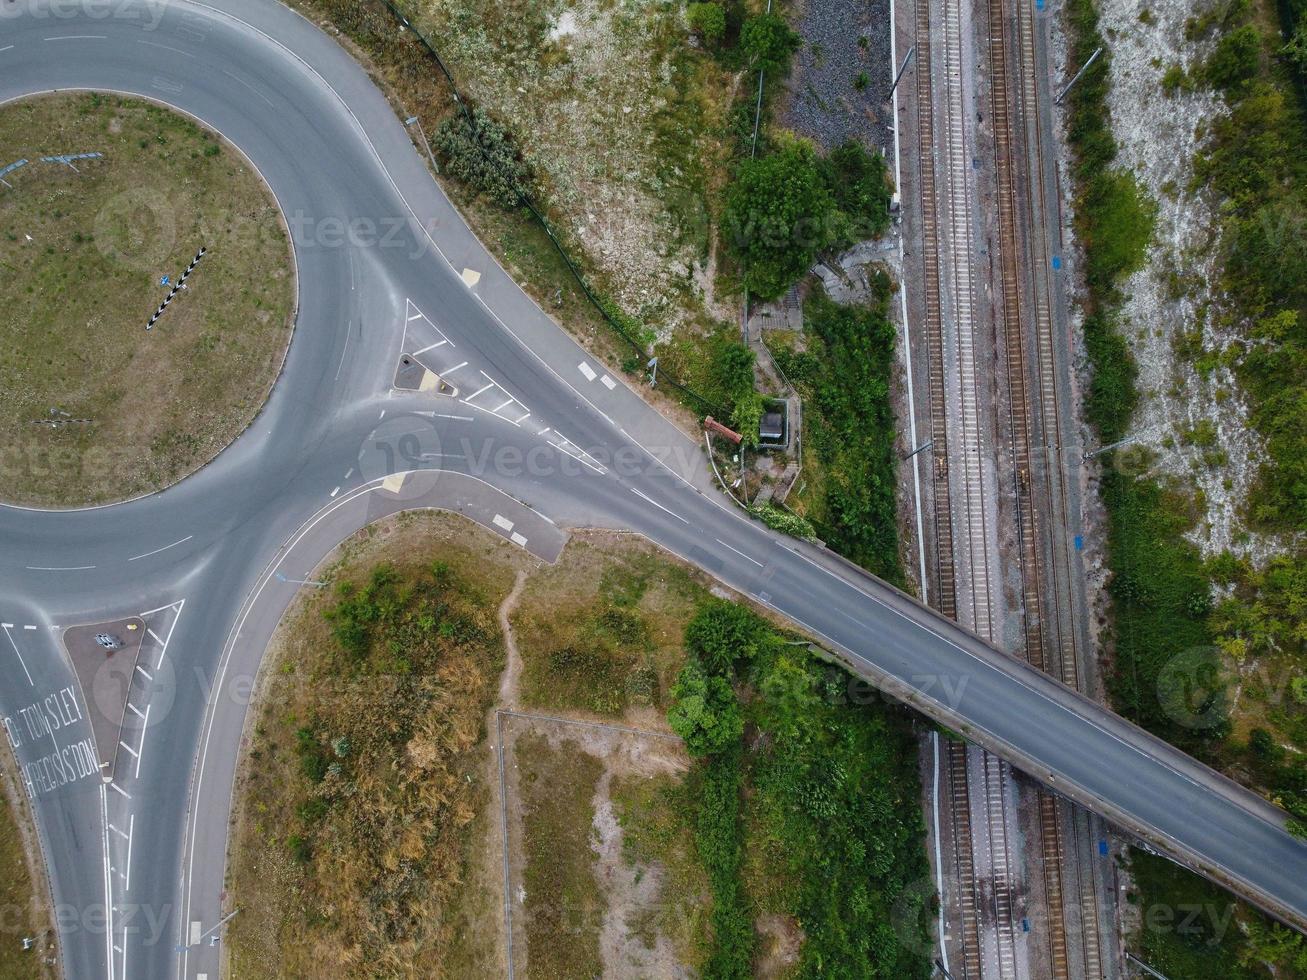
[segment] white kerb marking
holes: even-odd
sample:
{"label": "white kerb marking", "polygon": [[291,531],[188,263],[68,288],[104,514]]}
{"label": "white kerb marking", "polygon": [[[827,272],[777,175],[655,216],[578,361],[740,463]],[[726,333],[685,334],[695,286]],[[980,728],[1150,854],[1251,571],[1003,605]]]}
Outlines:
{"label": "white kerb marking", "polygon": [[514,526],[514,522],[509,520],[501,515],[496,514],[493,519],[493,523],[497,526],[501,528],[506,532],[511,532]]}
{"label": "white kerb marking", "polygon": [[617,383],[608,375],[606,374],[601,377],[601,382],[607,389],[612,390],[616,389]]}
{"label": "white kerb marking", "polygon": [[594,381],[597,376],[596,372],[590,366],[587,362],[583,361],[578,366],[578,370],[585,376],[588,381]]}
{"label": "white kerb marking", "polygon": [[517,532],[514,532],[510,535],[510,539],[516,544],[522,547],[525,547],[528,539],[523,535]]}

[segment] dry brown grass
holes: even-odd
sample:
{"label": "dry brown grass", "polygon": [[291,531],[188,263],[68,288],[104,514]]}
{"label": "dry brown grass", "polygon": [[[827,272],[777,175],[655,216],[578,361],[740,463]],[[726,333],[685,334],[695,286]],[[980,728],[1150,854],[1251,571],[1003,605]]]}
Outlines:
{"label": "dry brown grass", "polygon": [[[0,166],[25,158],[32,162],[6,178],[13,188],[0,187],[0,446],[0,497],[12,502],[46,506],[75,506],[129,498],[175,482],[210,460],[254,419],[281,367],[295,298],[289,246],[278,208],[256,171],[236,149],[184,117],[145,101],[81,93],[47,96],[0,107]],[[202,244],[210,251],[151,332],[143,326],[167,293],[158,283],[164,273],[176,280]],[[105,157],[68,166],[39,162],[40,156],[100,151]],[[37,425],[34,420],[51,419],[51,408],[93,424]]]}
{"label": "dry brown grass", "polygon": [[683,627],[706,592],[706,579],[641,539],[601,534],[574,535],[557,564],[531,577],[511,621],[522,655],[521,701],[524,705],[553,711],[568,710],[613,717],[635,710],[644,725],[666,727],[662,717],[667,692],[684,659],[682,644]]}
{"label": "dry brown grass", "polygon": [[[486,918],[496,905],[479,878],[468,879],[489,793],[483,777],[483,723],[504,658],[495,609],[512,586],[514,567],[530,563],[521,552],[489,533],[445,514],[421,514],[393,520],[354,536],[323,573],[333,588],[303,595],[280,626],[265,664],[242,773],[229,873],[233,902],[254,913],[233,919],[229,947],[233,975],[244,977],[476,976],[496,973],[495,935]],[[338,603],[340,582],[364,589],[373,568],[387,562],[396,572],[397,586],[378,604],[393,606],[368,642],[366,655],[350,654],[335,637],[324,612]],[[322,762],[327,771],[315,780],[312,770]],[[431,572],[437,560],[448,570]]]}
{"label": "dry brown grass", "polygon": [[[0,745],[0,828],[0,935],[0,980],[50,980],[58,975],[57,970],[45,961],[57,955],[48,893],[42,881],[32,875],[41,873],[40,858],[34,851],[37,846],[29,808],[22,787],[18,782],[15,761],[7,745]],[[27,951],[21,950],[21,942],[26,936],[38,941],[37,947]]]}

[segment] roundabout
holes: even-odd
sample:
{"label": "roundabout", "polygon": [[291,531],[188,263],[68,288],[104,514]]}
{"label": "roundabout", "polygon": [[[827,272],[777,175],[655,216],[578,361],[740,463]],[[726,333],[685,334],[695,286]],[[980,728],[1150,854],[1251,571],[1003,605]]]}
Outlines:
{"label": "roundabout", "polygon": [[[133,723],[110,782],[93,774],[28,782],[56,908],[65,972],[68,977],[219,977],[221,922],[236,910],[225,905],[225,862],[233,777],[252,679],[280,616],[319,560],[344,537],[387,513],[426,506],[460,511],[546,561],[556,557],[570,526],[633,529],[812,631],[864,675],[1152,842],[1205,867],[1297,921],[1307,920],[1307,852],[1285,834],[1279,813],[1172,750],[816,547],[780,537],[735,511],[714,488],[702,451],[622,383],[603,384],[588,355],[527,298],[479,244],[432,179],[403,126],[367,76],[334,41],[287,8],[262,0],[167,4],[90,0],[74,7],[31,0],[6,6],[0,20],[0,103],[58,89],[94,89],[168,103],[230,141],[263,176],[286,217],[298,272],[298,322],[279,377],[258,417],[213,462],[156,494],[108,507],[68,512],[0,509],[0,714],[25,776],[48,772],[50,758],[93,737],[88,702],[59,638],[70,625],[139,620],[146,629],[136,663],[169,666],[166,687],[138,675],[125,693]],[[80,708],[60,730],[26,732],[15,718],[72,688]],[[417,357],[445,385],[396,387],[403,356]]]}
{"label": "roundabout", "polygon": [[[173,484],[213,458],[255,418],[278,373],[289,341],[295,289],[290,250],[281,213],[248,160],[216,134],[153,102],[89,92],[40,96],[0,105],[0,144],[11,168],[0,191],[1,334],[0,387],[10,394],[0,418],[0,499],[26,506],[77,507],[137,497]],[[146,326],[168,296],[165,316]]]}

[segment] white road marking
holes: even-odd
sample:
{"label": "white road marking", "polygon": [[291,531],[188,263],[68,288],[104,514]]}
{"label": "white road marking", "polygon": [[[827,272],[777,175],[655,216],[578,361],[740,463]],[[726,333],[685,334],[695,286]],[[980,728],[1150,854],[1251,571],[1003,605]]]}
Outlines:
{"label": "white road marking", "polygon": [[8,46],[1,48],[0,49],[0,53],[10,50],[15,46],[13,45],[8,45]]}
{"label": "white road marking", "polygon": [[134,814],[130,814],[129,819],[128,844],[124,892],[130,890],[131,872],[131,858],[133,845],[134,829]]}
{"label": "white road marking", "polygon": [[493,519],[493,523],[507,532],[511,532],[514,526],[514,522],[509,520],[501,515],[496,514]]}
{"label": "white road marking", "polygon": [[517,532],[513,532],[510,536],[510,540],[521,547],[525,547],[528,539],[523,535]]}
{"label": "white road marking", "polygon": [[[139,759],[139,753],[124,742],[120,739],[119,746],[131,754],[134,759]],[[127,835],[121,835],[125,837]]]}
{"label": "white road marking", "polygon": [[133,797],[129,794],[115,783],[111,781],[108,786],[116,791],[130,801]]}
{"label": "white road marking", "polygon": [[385,413],[386,415],[386,410],[382,410],[380,414],[379,419],[384,419]]}
{"label": "white road marking", "polygon": [[462,368],[467,366],[468,362],[464,361],[450,368],[446,369],[443,373],[444,376],[448,376],[454,372]]}
{"label": "white road marking", "polygon": [[432,417],[438,417],[451,420],[462,421],[473,421],[473,417],[436,413],[432,413]]}
{"label": "white road marking", "polygon": [[142,733],[141,738],[140,751],[136,758],[134,777],[139,779],[145,740],[145,731],[148,727],[149,723],[149,717],[152,707],[152,703],[146,707],[145,715],[142,721]]}
{"label": "white road marking", "polygon": [[110,823],[108,826],[110,830],[116,833],[124,839],[128,839],[128,835]]}
{"label": "white road marking", "polygon": [[86,566],[26,566],[27,570],[54,571],[89,570],[94,569],[96,565],[88,565]]}
{"label": "white road marking", "polygon": [[720,539],[716,539],[719,544],[743,558],[753,563],[761,568],[764,567],[764,564],[728,544]]}
{"label": "white road marking", "polygon": [[14,623],[0,623],[0,628],[10,629],[14,627]]}
{"label": "white road marking", "polygon": [[600,380],[603,385],[610,390],[614,390],[617,386],[616,382],[608,375],[604,374]]}
{"label": "white road marking", "polygon": [[443,339],[413,352],[412,356],[414,357],[445,345],[448,341]]}
{"label": "white road marking", "polygon": [[348,480],[355,470],[352,466],[344,475],[344,479]]}
{"label": "white road marking", "polygon": [[479,389],[471,395],[464,399],[464,401],[469,403],[479,395],[483,393],[487,390],[495,386],[494,382],[490,382],[483,387]]}
{"label": "white road marking", "polygon": [[55,36],[43,38],[46,41],[72,40],[85,40],[106,39],[106,36],[96,35],[69,35],[67,36]]}
{"label": "white road marking", "polygon": [[184,543],[192,539],[194,535],[190,535],[155,550],[134,556],[127,559],[129,561],[133,561],[152,556]]}
{"label": "white road marking", "polygon": [[479,281],[481,277],[481,273],[475,270],[468,268],[464,268],[461,274],[461,278],[469,288],[475,286]]}
{"label": "white road marking", "polygon": [[127,702],[127,708],[140,718],[144,719],[147,716],[129,702]]}
{"label": "white road marking", "polygon": [[497,414],[503,409],[515,401],[516,400],[511,397],[502,403],[494,409],[493,408],[493,413]]}
{"label": "white road marking", "polygon": [[23,627],[24,630],[35,630],[38,628],[34,625],[30,624],[25,624]]}
{"label": "white road marking", "polygon": [[578,366],[578,370],[585,376],[588,381],[594,381],[597,375],[587,362],[583,361]]}
{"label": "white road marking", "polygon": [[189,927],[189,945],[194,945],[199,942],[201,935],[201,922],[198,920],[191,920]]}
{"label": "white road marking", "polygon": [[[260,97],[264,102],[270,106],[275,105],[269,98],[251,84],[238,76],[223,69],[223,73],[248,89],[252,92]],[[353,279],[351,265],[351,283]]]}
{"label": "white road marking", "polygon": [[682,517],[635,488],[631,488],[632,492],[654,506],[680,521],[688,525],[688,521]]}
{"label": "white road marking", "polygon": [[24,670],[30,685],[34,687],[34,683],[23,658],[18,648],[9,631],[11,627],[8,623],[5,626],[5,634],[9,641]]}
{"label": "white road marking", "polygon": [[352,333],[352,319],[350,319],[347,325],[347,331],[344,345],[340,361],[335,375],[334,380],[338,381],[342,371],[349,348],[350,341]]}
{"label": "white road marking", "polygon": [[336,486],[330,493],[330,498],[335,498],[341,489],[340,486]]}
{"label": "white road marking", "polygon": [[153,677],[142,667],[138,663],[135,668],[138,671],[148,679],[152,681]]}
{"label": "white road marking", "polygon": [[407,317],[407,322],[411,322],[415,320],[423,318],[423,314],[419,312],[414,314]]}

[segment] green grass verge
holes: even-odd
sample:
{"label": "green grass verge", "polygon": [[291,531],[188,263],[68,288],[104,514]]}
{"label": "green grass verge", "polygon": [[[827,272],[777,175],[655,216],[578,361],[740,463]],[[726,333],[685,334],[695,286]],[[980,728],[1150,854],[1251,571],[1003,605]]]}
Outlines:
{"label": "green grass verge", "polygon": [[[174,482],[210,460],[249,424],[261,407],[282,363],[294,300],[289,245],[278,208],[256,172],[236,150],[186,118],[142,100],[82,93],[46,96],[0,107],[0,158],[31,161],[0,186],[0,392],[0,499],[47,507],[92,504],[133,497]],[[165,273],[175,282],[202,245],[209,252],[151,332],[143,328],[168,291],[158,283]],[[76,162],[76,168],[40,161],[41,156],[100,151],[104,158]],[[69,418],[93,420],[53,427],[34,422]]]}

